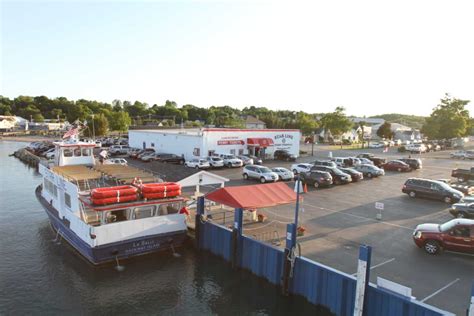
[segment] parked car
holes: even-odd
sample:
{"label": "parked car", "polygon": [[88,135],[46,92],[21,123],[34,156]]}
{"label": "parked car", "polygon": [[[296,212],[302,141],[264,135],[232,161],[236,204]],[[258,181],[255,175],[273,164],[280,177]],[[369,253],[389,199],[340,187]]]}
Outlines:
{"label": "parked car", "polygon": [[309,172],[313,166],[312,164],[306,163],[297,163],[299,164],[295,164],[291,165],[291,169],[294,174],[296,175],[302,172]]}
{"label": "parked car", "polygon": [[398,159],[398,160],[403,162],[409,165],[411,169],[415,170],[418,169],[422,169],[422,163],[421,159],[417,158],[402,158]]}
{"label": "parked car", "polygon": [[222,158],[215,156],[210,156],[212,157],[207,157],[206,159],[209,163],[212,168],[220,168],[224,167],[224,160]]}
{"label": "parked car", "polygon": [[474,203],[470,202],[471,203],[463,203],[459,202],[461,203],[456,203],[451,206],[450,212],[454,217],[461,218],[469,218],[474,219]]}
{"label": "parked car", "polygon": [[369,153],[363,153],[358,155],[357,154],[357,158],[365,158],[371,160],[375,166],[379,167],[385,163],[387,159],[376,157],[373,154]]}
{"label": "parked car", "polygon": [[352,177],[348,174],[336,168],[324,166],[313,166],[310,171],[322,171],[327,172],[331,175],[334,184],[346,184],[352,182]]}
{"label": "parked car", "polygon": [[242,171],[243,178],[247,180],[248,179],[257,179],[262,183],[270,182],[274,182],[278,181],[279,177],[277,173],[274,172],[270,169],[268,167],[256,165],[245,165]]}
{"label": "parked car", "polygon": [[459,181],[463,181],[474,180],[474,168],[469,169],[465,169],[457,168],[452,170],[451,175],[454,178],[458,179]]}
{"label": "parked car", "polygon": [[53,150],[54,151],[49,151],[45,154],[45,158],[49,160],[51,160],[55,158],[55,151]]}
{"label": "parked car", "polygon": [[[373,161],[367,158],[355,158],[359,160],[359,163],[357,164],[365,164],[374,165]],[[355,165],[357,165],[356,163]]]}
{"label": "parked car", "polygon": [[295,176],[293,172],[285,168],[281,167],[274,167],[276,168],[272,168],[271,171],[276,173],[278,175],[279,179],[280,180],[285,181],[289,180],[293,180]]}
{"label": "parked car", "polygon": [[109,147],[109,154],[112,155],[117,155],[126,154],[129,152],[130,148],[129,146],[123,145],[113,145]]}
{"label": "parked car", "polygon": [[461,192],[465,195],[470,195],[474,193],[474,180],[468,180],[466,181],[454,181],[456,182],[449,181],[449,183],[450,187]]}
{"label": "parked car", "polygon": [[402,192],[407,194],[413,198],[417,197],[421,197],[441,200],[447,203],[457,202],[464,197],[463,193],[452,188],[447,184],[443,182],[435,180],[415,178],[409,178],[405,183],[402,188]]}
{"label": "parked car", "polygon": [[337,166],[336,162],[328,160],[315,160],[313,163],[313,165],[318,166],[325,166],[329,167],[336,168]]}
{"label": "parked car", "polygon": [[369,178],[377,177],[379,176],[383,176],[385,173],[383,169],[379,168],[376,166],[369,164],[361,164],[353,167],[355,170],[360,172],[364,174],[363,175]]}
{"label": "parked car", "polygon": [[55,149],[56,148],[51,148],[43,152],[42,153],[41,155],[47,158],[48,154],[49,154],[53,153],[54,155]]}
{"label": "parked car", "polygon": [[131,151],[129,152],[129,156],[130,158],[139,159],[141,155],[145,155],[148,154],[153,153],[156,151],[152,148],[146,148],[148,149],[143,149],[136,151]]}
{"label": "parked car", "polygon": [[240,156],[235,156],[239,159],[242,160],[244,166],[247,165],[253,165],[254,163],[253,159],[248,157],[249,156],[242,155],[238,155]]}
{"label": "parked car", "polygon": [[295,161],[296,161],[296,155],[292,154],[291,154],[286,150],[275,150],[274,155],[274,159],[276,160]]}
{"label": "parked car", "polygon": [[111,164],[127,166],[128,164],[128,162],[123,158],[112,158],[104,161],[103,164]]}
{"label": "parked car", "polygon": [[368,148],[373,148],[373,149],[377,148],[381,148],[385,147],[385,144],[376,142],[371,142],[370,144],[369,142]]}
{"label": "parked car", "polygon": [[415,229],[413,235],[413,240],[418,247],[422,248],[429,254],[433,255],[438,253],[442,250],[448,250],[467,253],[474,253],[474,220],[470,219],[454,219],[442,224],[430,224],[430,223],[418,225]]}
{"label": "parked car", "polygon": [[146,152],[142,154],[141,154],[138,156],[141,161],[145,162],[149,162],[158,160],[158,155],[160,154],[153,152]]}
{"label": "parked car", "polygon": [[338,167],[345,167],[352,166],[353,164],[353,162],[351,158],[347,157],[335,157],[331,159],[336,165]]}
{"label": "parked car", "polygon": [[184,164],[185,160],[183,156],[181,156],[174,154],[162,153],[157,156],[157,160],[160,162],[165,163],[180,164]]}
{"label": "parked car", "polygon": [[451,158],[458,159],[466,159],[466,151],[462,150],[457,150],[459,151],[452,152],[450,155]]}
{"label": "parked car", "polygon": [[348,168],[338,167],[338,169],[345,173],[350,175],[352,179],[353,182],[357,182],[358,181],[363,180],[363,173],[356,170],[352,168]]}
{"label": "parked car", "polygon": [[392,160],[382,165],[382,168],[387,171],[387,170],[390,171],[407,172],[412,170],[411,169],[409,165],[399,160]]}
{"label": "parked car", "polygon": [[425,153],[427,150],[426,146],[423,144],[412,144],[405,146],[406,150],[412,153],[419,153],[417,154]]}
{"label": "parked car", "polygon": [[206,159],[199,158],[196,158],[189,160],[184,163],[185,166],[190,168],[201,169],[206,169],[210,168],[210,164],[209,163]]}
{"label": "parked car", "polygon": [[230,168],[233,167],[242,167],[244,162],[235,156],[230,154],[220,154],[219,157],[223,159],[224,163],[225,166]]}
{"label": "parked car", "polygon": [[251,155],[245,155],[248,157],[252,159],[254,163],[254,164],[261,165],[262,165],[263,162],[261,158]]}
{"label": "parked car", "polygon": [[332,185],[333,184],[333,180],[331,174],[327,172],[323,171],[314,170],[314,171],[305,172],[300,175],[302,182],[306,184],[311,185],[316,188],[321,187],[327,187]]}
{"label": "parked car", "polygon": [[142,149],[136,148],[130,148],[127,153],[127,156],[131,158],[136,158],[136,157],[138,154]]}

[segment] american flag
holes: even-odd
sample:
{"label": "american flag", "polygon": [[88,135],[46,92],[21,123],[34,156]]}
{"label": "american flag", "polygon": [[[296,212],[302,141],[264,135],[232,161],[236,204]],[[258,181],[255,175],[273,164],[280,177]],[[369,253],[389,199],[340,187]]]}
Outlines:
{"label": "american flag", "polygon": [[63,139],[71,137],[79,134],[80,127],[78,126],[73,128],[72,128],[66,132],[63,136]]}

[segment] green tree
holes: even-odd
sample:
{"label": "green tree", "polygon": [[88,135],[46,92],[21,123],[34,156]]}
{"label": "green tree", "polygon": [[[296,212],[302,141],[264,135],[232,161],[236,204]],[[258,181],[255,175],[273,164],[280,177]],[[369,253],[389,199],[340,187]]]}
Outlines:
{"label": "green tree", "polygon": [[351,120],[345,115],[345,109],[342,107],[336,107],[335,111],[330,113],[324,114],[321,118],[320,122],[321,126],[327,130],[330,130],[332,135],[335,137],[340,137],[344,133],[350,130],[353,124]]}
{"label": "green tree", "polygon": [[126,112],[120,111],[122,112],[113,112],[110,114],[109,125],[111,130],[119,131],[122,132],[126,132],[131,124],[131,119],[128,113]]}
{"label": "green tree", "polygon": [[97,114],[87,120],[87,127],[84,131],[84,136],[89,137],[105,136],[108,132],[108,121],[105,115],[103,114]]}
{"label": "green tree", "polygon": [[384,122],[379,128],[376,133],[380,138],[388,139],[392,139],[394,135],[394,134],[391,129],[391,123],[387,122]]}
{"label": "green tree", "polygon": [[431,139],[449,139],[468,135],[470,131],[470,121],[469,111],[464,107],[471,101],[454,98],[446,93],[443,99],[441,99],[439,104],[434,108],[432,113],[427,119],[421,130],[424,135]]}
{"label": "green tree", "polygon": [[45,119],[44,118],[42,114],[40,113],[36,113],[32,115],[34,122],[44,122]]}
{"label": "green tree", "polygon": [[310,115],[303,112],[298,112],[298,117],[296,121],[296,124],[301,131],[303,135],[311,135],[312,131],[313,133],[318,126],[318,125],[317,121]]}

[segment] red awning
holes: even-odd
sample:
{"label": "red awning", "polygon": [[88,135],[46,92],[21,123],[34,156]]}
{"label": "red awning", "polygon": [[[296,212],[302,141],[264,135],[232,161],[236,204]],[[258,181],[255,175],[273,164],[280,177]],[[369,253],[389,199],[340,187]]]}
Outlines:
{"label": "red awning", "polygon": [[272,139],[270,138],[247,138],[247,144],[250,145],[256,146],[263,147],[273,146],[274,144]]}
{"label": "red awning", "polygon": [[275,183],[251,185],[243,186],[225,187],[212,192],[206,195],[206,199],[235,208],[239,208],[248,209],[268,207],[283,204],[287,204],[296,201],[296,193],[285,184],[281,182]]}

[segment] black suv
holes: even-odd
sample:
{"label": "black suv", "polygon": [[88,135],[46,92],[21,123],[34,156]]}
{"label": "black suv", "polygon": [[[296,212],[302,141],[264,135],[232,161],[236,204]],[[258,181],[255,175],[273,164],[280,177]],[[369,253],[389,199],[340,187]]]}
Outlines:
{"label": "black suv", "polygon": [[421,169],[422,167],[422,163],[420,159],[416,158],[399,158],[401,159],[396,159],[403,162],[404,162],[409,165],[411,169],[415,170],[417,169]]}
{"label": "black suv", "polygon": [[296,161],[296,155],[291,154],[286,150],[276,150],[274,153],[274,159],[279,160],[292,161]]}
{"label": "black suv", "polygon": [[374,164],[375,166],[380,167],[384,164],[386,163],[386,159],[377,157],[376,158],[373,154],[369,153],[365,153],[355,156],[358,158],[365,158],[371,160]]}
{"label": "black suv", "polygon": [[316,188],[320,187],[321,186],[330,186],[333,182],[333,180],[331,174],[327,172],[321,171],[312,171],[308,172],[304,172],[300,174],[300,177],[303,182],[303,183],[311,185]]}
{"label": "black suv", "polygon": [[314,166],[311,168],[311,172],[314,171],[323,171],[327,172],[332,176],[334,185],[335,184],[344,184],[352,182],[352,180],[351,176],[339,170],[340,169],[324,166]]}
{"label": "black suv", "polygon": [[422,197],[441,200],[447,203],[457,202],[464,197],[463,193],[450,187],[449,185],[443,182],[435,180],[414,178],[409,178],[405,183],[402,189],[402,192],[407,194],[413,198],[418,197]]}
{"label": "black suv", "polygon": [[182,164],[180,165],[184,164],[185,160],[182,156],[180,156],[173,154],[160,154],[157,160],[164,163],[167,163]]}

